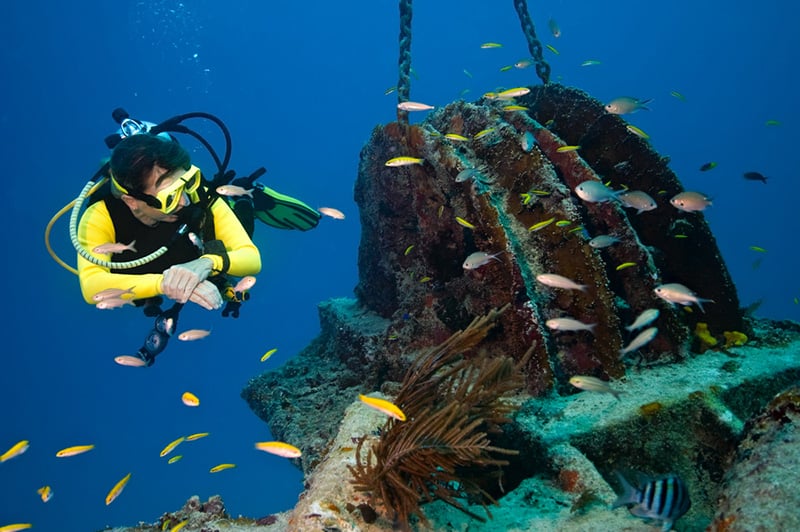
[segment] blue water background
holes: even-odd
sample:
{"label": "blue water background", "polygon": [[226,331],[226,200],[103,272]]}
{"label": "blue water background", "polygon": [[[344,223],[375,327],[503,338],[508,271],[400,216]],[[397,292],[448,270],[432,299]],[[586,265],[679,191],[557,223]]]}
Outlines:
{"label": "blue water background", "polygon": [[[383,93],[397,83],[398,11],[395,1],[316,2],[109,1],[59,2],[34,0],[9,4],[0,22],[0,91],[5,200],[2,268],[6,297],[0,377],[0,453],[23,438],[32,442],[26,454],[0,465],[0,523],[33,522],[37,530],[84,531],[157,519],[164,512],[178,509],[190,495],[222,494],[230,514],[256,517],[291,508],[303,486],[300,473],[287,460],[253,450],[253,443],[272,436],[238,394],[248,379],[291,358],[318,334],[317,303],[331,297],[351,296],[357,277],[358,213],[352,198],[359,153],[374,126],[395,119],[396,94]],[[583,89],[603,101],[622,95],[653,99],[651,109],[626,117],[650,135],[653,147],[668,157],[685,187],[713,195],[714,205],[706,214],[745,305],[763,297],[762,316],[799,319],[800,285],[797,280],[798,189],[796,133],[800,119],[795,61],[799,42],[795,4],[773,1],[735,5],[719,1],[620,2],[532,2],[532,15],[544,43],[554,45],[561,55],[545,52],[555,80]],[[152,369],[138,370],[114,365],[113,356],[137,349],[151,324],[137,309],[100,311],[82,302],[76,278],[53,262],[43,247],[43,231],[50,217],[77,194],[107,153],[102,139],[115,129],[109,112],[120,105],[139,118],[156,122],[179,113],[204,110],[222,117],[234,135],[233,167],[242,174],[266,165],[265,184],[316,206],[335,206],[347,214],[345,221],[325,219],[308,234],[257,227],[256,237],[265,267],[238,321],[193,307],[182,313],[180,327],[212,328],[212,336],[198,343],[173,342]],[[461,97],[471,101],[496,88],[539,83],[533,69],[499,71],[528,54],[511,1],[462,0],[415,3],[412,99],[440,106]],[[180,435],[204,431],[212,436],[178,447],[184,459],[170,466],[157,453]],[[69,263],[74,264],[65,217],[54,228],[53,247]],[[57,449],[86,442],[98,446],[91,453],[66,459],[55,459]],[[107,491],[129,471],[133,476],[121,496],[108,507],[103,503]],[[186,389],[201,397],[199,408],[184,407],[179,398]],[[768,184],[743,180],[742,173],[753,169],[769,176]],[[38,500],[36,488],[51,485],[55,496],[47,505]],[[211,475],[208,468],[220,462],[236,462],[237,468]],[[187,139],[199,165],[210,170],[210,160]],[[556,40],[546,28],[552,15],[564,33]],[[720,164],[709,173],[697,169],[709,160]],[[279,350],[267,363],[258,360],[271,347]],[[487,40],[504,44],[500,49],[480,49]],[[599,66],[580,67],[588,59],[603,61]],[[685,102],[669,95],[672,90],[685,95]]]}

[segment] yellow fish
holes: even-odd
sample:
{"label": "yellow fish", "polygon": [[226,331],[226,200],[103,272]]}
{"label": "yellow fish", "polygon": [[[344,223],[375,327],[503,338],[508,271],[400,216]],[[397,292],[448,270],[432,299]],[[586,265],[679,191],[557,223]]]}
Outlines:
{"label": "yellow fish", "polygon": [[523,96],[530,93],[530,89],[526,87],[517,87],[509,89],[500,92],[496,94],[496,98],[501,99],[511,99],[516,97]]}
{"label": "yellow fish", "polygon": [[16,524],[11,524],[0,527],[0,532],[17,532],[23,530],[32,528],[32,524],[28,523],[14,523]]}
{"label": "yellow fish", "polygon": [[185,440],[185,436],[181,436],[181,437],[169,443],[164,448],[160,453],[160,457],[164,457],[171,452],[181,443]]}
{"label": "yellow fish", "polygon": [[396,91],[397,89],[397,87],[396,86],[392,86],[387,89],[386,90],[384,93],[385,95],[389,95]]}
{"label": "yellow fish", "polygon": [[40,496],[42,501],[46,503],[52,498],[53,494],[52,490],[50,486],[46,485],[36,490]]}
{"label": "yellow fish", "polygon": [[543,190],[534,189],[529,191],[530,193],[535,195],[544,197],[545,196],[549,196],[550,192]]}
{"label": "yellow fish", "polygon": [[488,128],[480,131],[473,136],[473,139],[479,139],[495,131],[495,128]]}
{"label": "yellow fish", "polygon": [[188,391],[182,394],[181,399],[186,406],[195,407],[199,406],[200,402],[199,398],[194,394]]}
{"label": "yellow fish", "polygon": [[187,436],[186,435],[185,441],[192,441],[206,437],[211,433],[205,432],[200,432],[202,433],[197,433]]}
{"label": "yellow fish", "polygon": [[0,456],[0,463],[4,462],[22,454],[29,448],[29,440],[22,440],[17,443]]}
{"label": "yellow fish", "polygon": [[485,49],[499,48],[503,46],[502,44],[493,42],[488,42],[481,44],[480,48]]}
{"label": "yellow fish", "polygon": [[421,283],[426,283],[432,280],[432,278],[428,276],[424,276],[418,280]]}
{"label": "yellow fish", "polygon": [[630,132],[644,139],[650,139],[649,135],[644,132],[644,131],[637,127],[630,124],[626,126],[626,129]]}
{"label": "yellow fish", "polygon": [[506,111],[510,112],[515,111],[525,111],[529,109],[528,107],[520,105],[508,105],[503,107],[503,110]]}
{"label": "yellow fish", "polygon": [[515,67],[512,65],[507,65],[500,68],[500,72],[504,72],[509,71]]}
{"label": "yellow fish", "polygon": [[677,91],[672,91],[671,90],[670,95],[676,98],[681,101],[685,102],[686,100],[685,96]]}
{"label": "yellow fish", "polygon": [[182,459],[182,455],[177,455],[172,457],[168,460],[168,464],[172,464]]}
{"label": "yellow fish", "polygon": [[767,251],[766,249],[758,246],[750,246],[749,250],[750,249],[753,251],[764,253]]}
{"label": "yellow fish", "polygon": [[542,221],[537,223],[528,228],[529,231],[532,232],[538,231],[554,222],[555,221],[555,217],[552,218],[544,221]]}
{"label": "yellow fish", "polygon": [[274,348],[269,350],[261,357],[260,362],[264,362],[270,358],[278,349]]}
{"label": "yellow fish", "polygon": [[555,225],[558,227],[565,227],[571,224],[571,222],[567,220],[560,220],[555,223]]}
{"label": "yellow fish", "polygon": [[235,464],[229,463],[223,463],[213,467],[209,470],[210,473],[214,473],[222,471],[228,469],[235,468],[236,466]]}
{"label": "yellow fish", "polygon": [[131,477],[131,473],[129,473],[113,486],[107,495],[105,500],[105,504],[109,505],[118,497],[125,487]]}
{"label": "yellow fish", "polygon": [[56,457],[69,457],[73,456],[87,452],[91,450],[95,447],[92,443],[88,445],[80,445],[68,447],[60,450],[56,453]]}
{"label": "yellow fish", "polygon": [[463,142],[470,140],[466,137],[458,134],[452,133],[448,133],[443,136],[448,139]]}
{"label": "yellow fish", "polygon": [[553,46],[548,44],[547,46],[546,44],[546,48],[552,52],[557,55],[560,55],[559,51],[554,47]]}
{"label": "yellow fish", "polygon": [[398,167],[419,164],[423,164],[424,159],[420,158],[405,156],[399,156],[386,161],[385,166],[392,167]]}
{"label": "yellow fish", "polygon": [[582,147],[578,145],[566,145],[564,146],[558,147],[556,151],[559,153],[569,152],[578,150]]}
{"label": "yellow fish", "polygon": [[636,262],[626,262],[619,265],[615,268],[618,271],[634,266],[636,266]]}
{"label": "yellow fish", "polygon": [[520,196],[521,201],[522,205],[526,205],[530,202],[532,198],[531,194],[527,193],[521,193]]}
{"label": "yellow fish", "polygon": [[414,247],[414,245],[410,245],[405,249],[404,254],[404,256],[407,256],[411,251]]}
{"label": "yellow fish", "polygon": [[301,456],[301,451],[296,447],[287,443],[278,441],[267,441],[265,442],[258,442],[254,445],[256,449],[287,458],[296,458]]}
{"label": "yellow fish", "polygon": [[455,221],[460,225],[466,228],[470,229],[474,229],[475,227],[473,224],[464,219],[460,217],[456,216]]}
{"label": "yellow fish", "polygon": [[442,205],[438,208],[437,213],[437,215],[440,219],[442,215],[444,210],[444,205]]}
{"label": "yellow fish", "polygon": [[361,394],[359,394],[359,399],[367,405],[387,415],[400,421],[405,421],[406,417],[400,408],[391,402],[383,399],[371,397]]}
{"label": "yellow fish", "polygon": [[169,532],[177,532],[182,529],[189,523],[189,519],[185,519],[187,520],[182,521],[171,528]]}
{"label": "yellow fish", "polygon": [[777,120],[767,120],[765,123],[766,126],[777,126],[781,125],[781,122]]}

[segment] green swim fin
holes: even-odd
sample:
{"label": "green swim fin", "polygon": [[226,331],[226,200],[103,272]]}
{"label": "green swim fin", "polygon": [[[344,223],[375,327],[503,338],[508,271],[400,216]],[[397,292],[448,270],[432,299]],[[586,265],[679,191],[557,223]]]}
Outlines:
{"label": "green swim fin", "polygon": [[279,193],[259,183],[254,183],[252,193],[255,216],[264,223],[280,229],[297,229],[303,231],[310,230],[317,226],[321,217],[320,213],[299,200]]}

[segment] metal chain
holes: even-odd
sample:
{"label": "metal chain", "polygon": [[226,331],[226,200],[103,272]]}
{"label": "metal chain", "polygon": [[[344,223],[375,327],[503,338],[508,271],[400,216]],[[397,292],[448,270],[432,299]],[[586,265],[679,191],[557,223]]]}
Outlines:
{"label": "metal chain", "polygon": [[[397,87],[398,103],[408,101],[410,97],[411,44],[412,0],[400,0],[400,29],[399,46],[400,50],[399,57],[399,79]],[[398,122],[408,125],[408,112],[397,109]]]}
{"label": "metal chain", "polygon": [[529,51],[536,64],[536,73],[545,85],[549,82],[551,68],[548,63],[543,59],[543,48],[541,42],[537,39],[534,26],[529,14],[526,0],[514,0],[514,5],[521,23],[522,29],[528,43]]}

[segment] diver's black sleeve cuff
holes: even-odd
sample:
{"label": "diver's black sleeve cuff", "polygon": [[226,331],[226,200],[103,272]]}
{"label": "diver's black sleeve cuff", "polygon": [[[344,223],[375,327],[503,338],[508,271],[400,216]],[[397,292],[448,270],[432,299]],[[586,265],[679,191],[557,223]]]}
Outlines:
{"label": "diver's black sleeve cuff", "polygon": [[220,270],[214,270],[213,274],[223,274],[227,273],[230,267],[230,259],[223,243],[219,240],[212,240],[204,243],[204,255],[214,255],[219,256],[222,260],[222,266]]}

